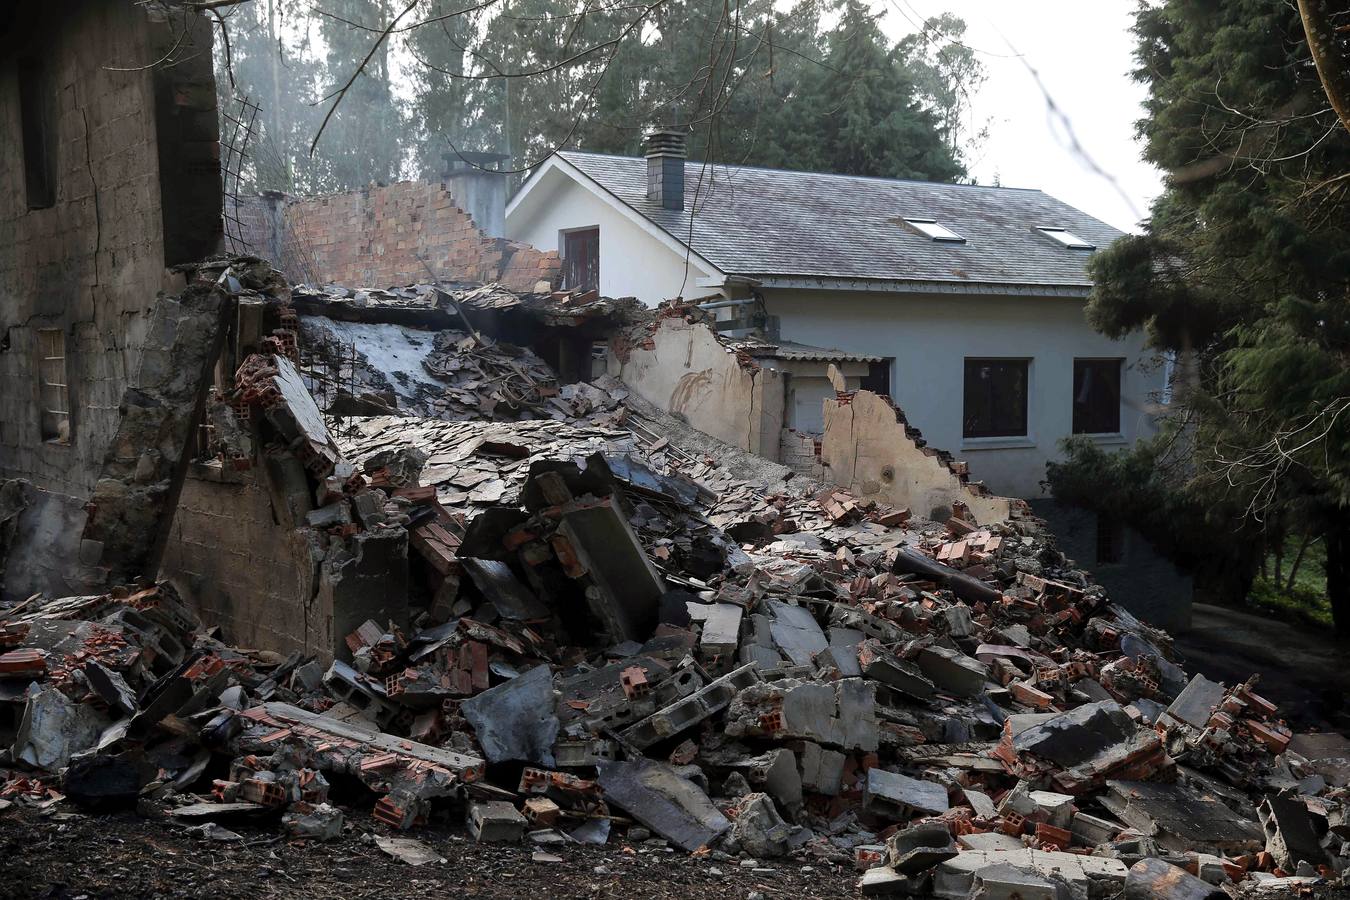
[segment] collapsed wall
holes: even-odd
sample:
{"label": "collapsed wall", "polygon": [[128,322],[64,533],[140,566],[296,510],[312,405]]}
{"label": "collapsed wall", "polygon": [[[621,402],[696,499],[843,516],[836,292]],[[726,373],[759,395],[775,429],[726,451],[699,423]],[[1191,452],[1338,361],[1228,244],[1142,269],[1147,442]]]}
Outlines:
{"label": "collapsed wall", "polygon": [[926,446],[919,431],[907,422],[888,397],[860,389],[854,392],[842,392],[824,404],[825,427],[819,455],[827,478],[864,498],[911,509],[916,515],[942,522],[955,512],[955,503],[963,504],[975,521],[982,525],[1008,521],[1015,500],[992,495],[982,484],[970,481],[965,463],[952,460],[950,454]]}
{"label": "collapsed wall", "polygon": [[275,259],[290,280],[386,287],[436,280],[470,283],[499,283],[519,293],[551,289],[557,283],[562,261],[556,251],[540,251],[525,243],[485,235],[443,183],[408,181],[309,198],[294,198],[273,192],[241,202],[238,216],[245,224],[245,238],[258,252]]}
{"label": "collapsed wall", "polygon": [[722,344],[708,325],[687,321],[680,307],[673,307],[652,325],[611,338],[608,373],[620,379],[635,393],[662,410],[680,416],[693,427],[734,446],[776,461],[784,422],[785,384],[781,373],[758,364]]}

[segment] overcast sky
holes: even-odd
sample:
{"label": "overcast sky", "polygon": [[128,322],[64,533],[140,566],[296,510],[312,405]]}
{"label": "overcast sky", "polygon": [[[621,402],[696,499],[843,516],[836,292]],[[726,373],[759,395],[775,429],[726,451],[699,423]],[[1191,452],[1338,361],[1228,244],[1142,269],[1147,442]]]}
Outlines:
{"label": "overcast sky", "polygon": [[[1133,230],[1161,188],[1159,171],[1143,161],[1132,129],[1146,91],[1130,79],[1134,38],[1128,30],[1137,0],[876,0],[886,5],[882,25],[894,37],[917,30],[914,24],[947,10],[961,16],[969,25],[965,43],[979,51],[990,77],[975,100],[975,119],[990,122],[990,136],[971,168],[979,182],[1041,189],[1123,230]],[[1045,98],[1022,59],[1011,58],[1010,42],[1038,72],[1047,92],[1069,119],[1084,150],[1119,185],[1096,173],[1070,149],[1070,139],[1050,115]]]}

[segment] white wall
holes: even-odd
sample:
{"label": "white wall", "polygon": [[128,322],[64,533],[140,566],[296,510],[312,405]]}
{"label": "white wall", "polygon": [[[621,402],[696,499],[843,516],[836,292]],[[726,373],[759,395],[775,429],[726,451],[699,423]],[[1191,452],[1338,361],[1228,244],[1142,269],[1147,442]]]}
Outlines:
{"label": "white wall", "polygon": [[[1058,442],[1072,430],[1072,375],[1074,358],[1123,357],[1121,436],[1095,439],[1104,445],[1123,447],[1156,431],[1148,410],[1163,387],[1162,363],[1144,349],[1142,333],[1117,342],[1098,334],[1084,321],[1083,300],[1060,298],[877,294],[819,291],[767,291],[768,312],[780,318],[783,339],[894,358],[892,369],[892,397],[932,447],[947,450],[970,463],[971,479],[983,481],[996,493],[1028,499],[1043,496],[1039,483],[1045,476],[1045,461],[1060,456]],[[1028,437],[968,440],[962,438],[964,359],[968,357],[1029,358]]]}
{"label": "white wall", "polygon": [[611,297],[635,296],[651,307],[664,300],[681,296],[692,299],[717,293],[712,289],[697,287],[697,279],[713,274],[700,268],[692,259],[686,274],[685,258],[602,199],[556,169],[546,173],[522,204],[509,212],[506,221],[506,237],[530,244],[540,250],[561,250],[560,235],[561,231],[599,226],[600,294]]}

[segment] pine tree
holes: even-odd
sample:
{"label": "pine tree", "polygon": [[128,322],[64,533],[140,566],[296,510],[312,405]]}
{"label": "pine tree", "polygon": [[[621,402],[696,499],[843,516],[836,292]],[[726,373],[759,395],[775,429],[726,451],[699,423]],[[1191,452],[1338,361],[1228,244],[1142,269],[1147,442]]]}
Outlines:
{"label": "pine tree", "polygon": [[1272,545],[1288,531],[1309,531],[1326,539],[1328,592],[1339,631],[1350,634],[1350,302],[1350,134],[1341,128],[1312,66],[1297,9],[1281,0],[1170,0],[1141,10],[1137,18],[1139,80],[1148,86],[1147,116],[1138,124],[1148,159],[1170,173],[1145,234],[1123,239],[1093,259],[1089,319],[1109,336],[1144,327],[1157,348],[1184,354],[1177,432],[1187,456],[1172,485],[1212,511],[1213,542],[1254,528]]}

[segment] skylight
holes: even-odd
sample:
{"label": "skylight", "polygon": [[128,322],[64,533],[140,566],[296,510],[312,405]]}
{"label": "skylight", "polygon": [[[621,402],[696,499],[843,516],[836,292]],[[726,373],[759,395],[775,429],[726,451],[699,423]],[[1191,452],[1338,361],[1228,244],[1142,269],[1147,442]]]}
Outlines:
{"label": "skylight", "polygon": [[1074,249],[1096,249],[1095,245],[1088,241],[1063,228],[1047,227],[1038,227],[1038,230],[1067,248]]}
{"label": "skylight", "polygon": [[931,219],[904,218],[904,221],[935,241],[954,242],[965,243],[965,238],[951,230]]}

